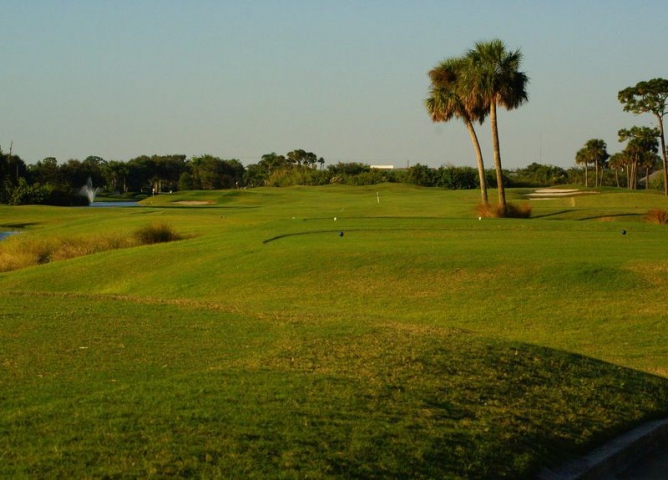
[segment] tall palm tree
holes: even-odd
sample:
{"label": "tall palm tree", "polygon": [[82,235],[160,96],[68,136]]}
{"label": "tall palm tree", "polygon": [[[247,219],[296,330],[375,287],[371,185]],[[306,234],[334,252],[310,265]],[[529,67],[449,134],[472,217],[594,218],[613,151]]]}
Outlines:
{"label": "tall palm tree", "polygon": [[519,70],[522,58],[521,50],[509,51],[501,40],[495,39],[487,42],[477,42],[474,49],[469,50],[467,57],[469,65],[466,71],[466,82],[469,93],[466,98],[477,103],[479,97],[484,98],[489,111],[490,123],[499,199],[499,207],[502,214],[506,215],[506,207],[497,119],[497,105],[502,106],[508,110],[516,108],[528,100],[527,88],[529,79],[527,75]]}
{"label": "tall palm tree", "polygon": [[469,99],[465,100],[461,97],[470,93],[463,89],[463,85],[461,81],[463,69],[468,65],[465,58],[451,58],[445,60],[429,72],[431,83],[428,98],[423,102],[433,122],[449,122],[453,117],[461,119],[465,124],[475,150],[478,168],[482,204],[486,207],[489,203],[488,199],[483,158],[478,138],[472,123],[477,120],[482,125],[487,112],[482,101],[476,103]]}

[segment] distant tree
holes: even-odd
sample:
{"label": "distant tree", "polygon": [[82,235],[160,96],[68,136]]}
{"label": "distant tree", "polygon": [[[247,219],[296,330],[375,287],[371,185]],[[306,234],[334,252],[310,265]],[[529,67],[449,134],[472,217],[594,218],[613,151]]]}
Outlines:
{"label": "distant tree", "polygon": [[223,162],[223,169],[222,188],[237,188],[243,184],[244,178],[245,168],[239,159],[225,159]]}
{"label": "distant tree", "polygon": [[505,215],[507,211],[506,204],[497,117],[497,106],[501,105],[508,110],[515,109],[528,100],[527,88],[529,80],[527,75],[519,69],[521,65],[522,55],[521,50],[509,51],[501,40],[496,39],[486,42],[479,42],[475,44],[475,48],[470,50],[467,55],[469,66],[466,70],[466,80],[469,93],[466,97],[477,104],[480,95],[484,98],[489,109],[489,113],[498,192],[500,210]]}
{"label": "distant tree", "polygon": [[199,188],[205,190],[221,189],[223,185],[223,181],[224,167],[222,159],[209,155],[204,155],[196,158],[195,162],[198,166],[198,170]]}
{"label": "distant tree", "polygon": [[451,190],[455,190],[474,189],[479,187],[479,172],[470,167],[458,167],[449,165],[440,167],[433,173],[435,186]]}
{"label": "distant tree", "polygon": [[287,161],[291,164],[295,164],[299,167],[304,166],[308,166],[313,168],[318,159],[318,157],[312,152],[307,152],[302,149],[298,149],[287,153]]}
{"label": "distant tree", "polygon": [[668,112],[668,80],[661,78],[654,79],[640,82],[633,87],[629,87],[618,92],[618,99],[624,106],[624,111],[629,111],[635,114],[648,113],[652,113],[657,118],[663,165],[664,181],[664,194],[668,196],[668,164],[664,130],[663,118]]}
{"label": "distant tree", "polygon": [[245,186],[252,187],[264,186],[269,173],[265,166],[258,164],[251,164],[246,167],[243,178],[243,182]]}
{"label": "distant tree", "polygon": [[4,154],[0,148],[0,203],[8,203],[12,194],[13,190],[19,186],[21,179],[25,180],[27,169],[26,165],[20,157],[11,153]]}
{"label": "distant tree", "polygon": [[568,179],[568,174],[563,168],[551,165],[544,165],[535,162],[522,169],[517,169],[514,173],[514,183],[533,186],[549,186],[567,183]]}
{"label": "distant tree", "polygon": [[260,162],[257,164],[266,169],[267,173],[270,174],[277,169],[284,167],[288,164],[287,159],[283,155],[279,155],[274,152],[262,155]]}
{"label": "distant tree", "polygon": [[178,188],[180,191],[195,190],[200,189],[196,185],[192,173],[186,171],[181,174],[179,179]]}
{"label": "distant tree", "polygon": [[624,169],[627,164],[627,156],[622,152],[618,152],[610,156],[608,163],[609,167],[614,170],[615,176],[616,186],[620,187],[619,175],[619,171]]}
{"label": "distant tree", "polygon": [[599,171],[609,157],[607,150],[607,146],[605,141],[601,139],[589,139],[586,143],[577,153],[575,159],[576,163],[585,165],[585,186],[588,186],[587,173],[587,165],[591,163],[595,165],[596,176],[594,186],[599,186]]}
{"label": "distant tree", "polygon": [[336,164],[330,165],[326,168],[334,175],[358,175],[364,172],[369,172],[372,168],[370,166],[362,163],[356,162],[339,162]]}
{"label": "distant tree", "polygon": [[639,166],[645,161],[648,154],[652,154],[656,155],[658,151],[658,143],[657,138],[659,135],[659,129],[644,126],[640,127],[635,126],[629,129],[623,129],[619,130],[618,135],[620,142],[628,141],[624,151],[628,160],[627,165],[629,166],[628,177],[628,189],[637,189],[637,176]]}
{"label": "distant tree", "polygon": [[103,169],[103,171],[107,186],[112,191],[120,190],[124,193],[128,193],[128,186],[127,181],[130,170],[126,162],[116,161],[112,160],[107,162]]}
{"label": "distant tree", "polygon": [[28,171],[28,177],[32,183],[39,183],[43,185],[51,185],[55,187],[58,187],[62,185],[62,178],[56,157],[47,157],[33,165],[29,166]]}
{"label": "distant tree", "polygon": [[657,153],[653,151],[646,151],[643,155],[640,162],[640,168],[643,168],[645,172],[645,188],[648,189],[650,188],[650,175],[654,170],[656,166],[661,160],[661,159]]}
{"label": "distant tree", "polygon": [[188,171],[186,175],[182,174],[179,183],[180,187],[191,187],[187,189],[202,189],[206,190],[235,188],[243,184],[245,168],[240,161],[235,159],[225,160],[219,158],[211,155],[193,156],[188,162]]}
{"label": "distant tree", "polygon": [[483,156],[473,122],[483,123],[488,111],[483,97],[479,95],[473,99],[464,98],[477,94],[468,90],[464,80],[465,71],[470,63],[464,58],[450,58],[442,62],[429,72],[431,83],[428,98],[423,102],[433,122],[446,122],[454,118],[459,118],[464,122],[474,147],[478,169],[479,182],[481,193],[481,201],[483,205],[489,205]]}
{"label": "distant tree", "polygon": [[418,163],[408,168],[408,178],[409,182],[416,185],[421,186],[429,187],[434,186],[435,182],[435,174],[434,170],[425,165],[424,166]]}

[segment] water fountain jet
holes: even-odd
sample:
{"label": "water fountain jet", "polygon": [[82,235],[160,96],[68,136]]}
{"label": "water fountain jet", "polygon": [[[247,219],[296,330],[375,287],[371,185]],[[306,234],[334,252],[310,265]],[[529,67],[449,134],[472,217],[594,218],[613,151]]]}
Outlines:
{"label": "water fountain jet", "polygon": [[90,176],[87,181],[87,184],[82,187],[80,191],[80,195],[87,197],[89,201],[89,205],[93,203],[97,194],[101,189],[98,187],[93,188],[93,184]]}

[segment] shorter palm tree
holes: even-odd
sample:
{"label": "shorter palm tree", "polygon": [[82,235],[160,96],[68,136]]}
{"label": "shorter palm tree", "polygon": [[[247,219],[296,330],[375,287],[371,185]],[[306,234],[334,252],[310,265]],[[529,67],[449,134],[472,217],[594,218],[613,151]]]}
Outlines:
{"label": "shorter palm tree", "polygon": [[469,93],[463,89],[462,77],[463,71],[469,65],[465,58],[451,58],[442,62],[429,72],[431,84],[428,97],[425,101],[425,106],[433,122],[446,122],[454,118],[459,118],[464,122],[474,147],[477,161],[482,203],[485,206],[489,205],[486,184],[484,164],[482,153],[477,135],[473,126],[473,122],[483,123],[487,112],[481,97],[477,103],[472,99],[463,99]]}
{"label": "shorter palm tree", "polygon": [[587,165],[591,163],[595,165],[595,182],[594,186],[599,186],[599,169],[604,166],[606,161],[609,157],[607,150],[607,146],[605,141],[601,139],[591,139],[586,142],[585,146],[578,151],[575,159],[576,163],[585,165],[585,186],[588,187]]}

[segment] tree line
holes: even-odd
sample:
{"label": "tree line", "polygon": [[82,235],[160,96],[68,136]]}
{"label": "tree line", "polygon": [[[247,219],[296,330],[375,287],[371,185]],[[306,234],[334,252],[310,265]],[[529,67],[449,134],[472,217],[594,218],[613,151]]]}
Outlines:
{"label": "tree line", "polygon": [[637,126],[618,130],[618,141],[626,144],[623,150],[612,155],[607,152],[607,143],[601,139],[591,139],[576,153],[575,162],[585,166],[585,184],[589,185],[588,174],[589,164],[594,166],[593,186],[603,185],[603,173],[607,170],[613,171],[616,187],[624,186],[629,189],[638,189],[639,175],[644,175],[645,188],[650,188],[650,174],[661,169],[664,175],[654,183],[668,195],[668,168],[663,119],[668,111],[668,79],[656,78],[648,81],[642,81],[618,92],[618,99],[623,106],[623,110],[637,115],[644,114],[652,114],[657,119],[657,127]]}
{"label": "tree line", "polygon": [[[53,157],[46,158],[33,165],[28,165],[17,155],[5,153],[0,148],[0,203],[15,204],[86,205],[88,200],[80,191],[89,179],[93,186],[101,188],[104,195],[138,199],[154,194],[184,190],[205,190],[245,188],[264,186],[283,187],[297,185],[314,186],[318,185],[341,184],[360,186],[387,182],[412,184],[420,186],[459,190],[480,188],[479,172],[472,167],[450,165],[434,168],[418,163],[406,168],[388,170],[375,168],[362,162],[341,162],[325,166],[324,158],[300,149],[281,156],[273,152],[263,155],[258,163],[245,166],[237,159],[223,159],[210,155],[195,156],[188,158],[184,155],[143,155],[125,162],[104,159],[97,156],[90,156],[82,161],[73,159],[61,164]],[[533,163],[525,168],[502,171],[504,185],[512,187],[539,187],[582,182],[582,171]],[[485,185],[490,188],[497,188],[497,176],[495,170],[485,170],[484,176]]]}

